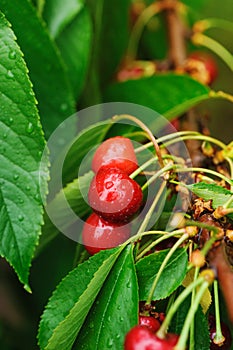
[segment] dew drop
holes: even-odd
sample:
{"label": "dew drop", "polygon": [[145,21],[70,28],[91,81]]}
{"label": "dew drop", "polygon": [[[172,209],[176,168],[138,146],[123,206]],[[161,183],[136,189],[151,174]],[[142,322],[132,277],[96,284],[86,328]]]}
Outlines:
{"label": "dew drop", "polygon": [[29,191],[31,190],[31,187],[30,186],[26,186],[26,190]]}
{"label": "dew drop", "polygon": [[131,288],[131,282],[129,281],[126,285],[127,288]]}
{"label": "dew drop", "polygon": [[9,118],[9,122],[11,125],[14,121],[14,120],[11,116],[11,118]]}
{"label": "dew drop", "polygon": [[9,58],[11,59],[15,59],[16,57],[16,52],[14,51],[10,51],[9,54]]}
{"label": "dew drop", "polygon": [[124,320],[124,318],[122,316],[119,318],[120,322],[123,322]]}
{"label": "dew drop", "polygon": [[113,340],[114,339],[110,338],[107,343],[108,348],[112,348],[113,344]]}
{"label": "dew drop", "polygon": [[21,223],[24,219],[24,216],[23,215],[19,215],[18,218],[18,219]]}
{"label": "dew drop", "polygon": [[7,138],[7,134],[5,132],[3,135],[4,140],[5,139]]}
{"label": "dew drop", "polygon": [[27,133],[31,134],[32,133],[34,128],[32,123],[30,122],[29,122],[26,129]]}
{"label": "dew drop", "polygon": [[117,334],[116,337],[116,339],[119,339],[120,338],[120,334]]}
{"label": "dew drop", "polygon": [[121,310],[121,305],[118,305],[117,308],[117,310]]}
{"label": "dew drop", "polygon": [[18,180],[19,176],[20,175],[16,174],[13,176],[14,180]]}
{"label": "dew drop", "polygon": [[24,203],[24,200],[21,198],[19,198],[19,203],[22,204]]}
{"label": "dew drop", "polygon": [[11,79],[14,78],[14,75],[11,70],[8,70],[7,73],[6,77]]}

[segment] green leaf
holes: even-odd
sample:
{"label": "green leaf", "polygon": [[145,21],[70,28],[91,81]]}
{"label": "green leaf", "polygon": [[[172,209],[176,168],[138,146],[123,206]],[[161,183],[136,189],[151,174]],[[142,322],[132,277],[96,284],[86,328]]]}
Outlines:
{"label": "green leaf", "polygon": [[84,6],[84,0],[74,0],[68,1],[54,0],[48,0],[45,5],[44,14],[44,18],[48,26],[49,32],[56,42],[67,68],[67,72],[69,80],[73,88],[74,95],[77,100],[83,87],[87,72],[88,65],[90,57],[91,42],[92,36],[92,25],[90,16],[86,6]]}
{"label": "green leaf", "polygon": [[131,80],[121,83],[117,83],[110,86],[105,93],[105,102],[128,102],[143,105],[154,110],[170,119],[183,113],[200,102],[209,98],[210,89],[208,87],[201,84],[188,76],[171,74],[159,74],[155,76],[138,80]]}
{"label": "green leaf", "polygon": [[[61,231],[69,229],[77,220],[76,214],[80,218],[84,217],[91,212],[91,210],[88,204],[87,197],[88,192],[91,181],[93,177],[93,172],[91,171],[83,176],[81,176],[70,183],[55,196],[53,200],[49,203],[45,209],[46,210],[45,221],[44,225],[42,229],[42,235],[40,239],[39,245],[36,251],[37,256],[51,240],[55,238],[60,231],[59,231],[58,227],[59,227]],[[53,222],[58,226],[54,226]]]}
{"label": "green leaf", "polygon": [[[185,276],[187,270],[187,266],[188,262],[186,250],[182,248],[176,251],[169,260],[159,280],[153,295],[153,300],[163,299],[167,297],[179,287],[183,280]],[[136,265],[136,269],[138,278],[139,286],[139,296],[140,300],[147,300],[148,296],[154,280],[155,279],[161,265],[167,254],[170,250],[165,250],[158,252],[154,253],[140,260]]]}
{"label": "green leaf", "polygon": [[61,0],[46,0],[43,13],[43,16],[48,26],[49,31],[52,37],[53,38],[57,38],[67,25],[71,23],[74,19],[80,12],[84,6],[84,0],[71,0],[67,1]]}
{"label": "green leaf", "polygon": [[36,96],[39,103],[38,107],[41,116],[42,124],[47,138],[62,121],[75,112],[75,102],[73,98],[72,91],[67,78],[64,66],[61,57],[46,30],[45,26],[37,15],[36,11],[29,1],[25,0],[18,1],[16,0],[0,0],[0,7],[8,19],[11,23],[19,44],[24,54],[25,60],[29,70],[29,75],[33,84]]}
{"label": "green leaf", "polygon": [[[120,63],[127,48],[128,41],[129,37],[129,11],[131,0],[112,0],[114,1],[104,0],[103,5],[101,20],[100,44],[99,57],[99,62],[100,76],[102,84],[107,82],[112,79],[115,73],[117,68]],[[102,53],[105,52],[111,47],[111,52],[104,54]]]}
{"label": "green leaf", "polygon": [[[11,29],[9,24],[0,12],[0,39],[1,43],[0,58],[0,79],[1,81],[0,90],[0,161],[1,165],[0,170],[0,255],[6,258],[18,274],[20,281],[26,285],[28,284],[28,279],[29,269],[34,250],[38,242],[42,220],[42,197],[44,200],[47,189],[48,171],[47,157],[40,169],[41,153],[44,151],[45,143],[37,111],[35,97],[32,90],[32,86],[27,74],[27,69],[22,57],[22,53],[15,41],[15,37]],[[43,175],[39,184],[39,168]]]}
{"label": "green leaf", "polygon": [[84,324],[76,341],[76,345],[73,349],[82,350],[93,350],[106,349],[110,348],[114,350],[123,349],[124,338],[129,329],[138,323],[138,291],[136,275],[132,251],[132,247],[128,246],[121,254],[104,284],[94,304],[88,315]]}
{"label": "green leaf", "polygon": [[[89,127],[85,129],[79,134],[77,135],[76,140],[71,142],[72,146],[71,146],[64,162],[63,171],[63,175],[64,183],[71,182],[73,178],[77,176],[77,171],[80,165],[87,154],[97,145],[102,142],[108,131],[112,125],[111,121],[106,120],[106,121],[94,124]],[[86,159],[87,163],[85,168],[83,164],[82,173],[88,172],[91,167],[91,156]],[[56,165],[54,168],[54,173],[52,172],[52,176],[56,177]]]}
{"label": "green leaf", "polygon": [[[196,195],[201,198],[208,201],[208,200],[212,200],[212,205],[215,210],[218,206],[223,206],[233,195],[233,193],[225,188],[216,184],[210,184],[203,182],[187,185],[187,188],[191,191]],[[233,206],[233,199],[232,201],[232,208]]]}
{"label": "green leaf", "polygon": [[71,349],[71,348],[82,325],[95,299],[111,269],[120,253],[121,249],[117,248],[109,250],[104,250],[90,258],[76,268],[62,280],[50,299],[42,316],[39,329],[38,338],[41,349],[52,350],[58,349],[62,350]]}
{"label": "green leaf", "polygon": [[[73,88],[75,98],[78,99],[83,88],[86,76],[90,58],[90,54],[92,34],[92,25],[90,16],[88,11],[85,6],[82,10],[74,19],[63,31],[57,38],[56,42],[61,53],[63,59],[67,67],[67,73],[71,84]],[[69,3],[63,1],[64,5],[65,4]]]}
{"label": "green leaf", "polygon": [[[194,334],[195,344],[194,349],[197,350],[209,350],[210,348],[210,343],[208,326],[208,322],[205,315],[204,314],[200,305],[195,315],[195,319]],[[179,308],[177,312],[175,314],[172,320],[171,324],[169,328],[169,332],[180,334],[182,330],[186,316],[191,306],[191,298],[189,297],[190,298],[186,298]],[[179,289],[182,290],[183,288]]]}

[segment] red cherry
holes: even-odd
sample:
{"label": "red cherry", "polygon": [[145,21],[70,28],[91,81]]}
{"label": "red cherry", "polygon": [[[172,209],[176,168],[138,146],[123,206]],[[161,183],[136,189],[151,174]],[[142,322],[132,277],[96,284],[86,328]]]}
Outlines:
{"label": "red cherry", "polygon": [[221,322],[221,327],[222,333],[225,338],[225,341],[221,344],[218,345],[214,343],[214,338],[216,334],[216,327],[215,318],[213,315],[209,315],[209,326],[210,338],[211,342],[210,347],[211,350],[229,350],[231,349],[232,339],[231,333],[227,325],[223,322]]}
{"label": "red cherry", "polygon": [[138,164],[133,145],[130,139],[119,136],[115,136],[117,137],[110,138],[103,142],[97,149],[93,157],[92,166],[93,172],[97,173],[99,169],[103,166],[116,167],[124,171],[128,174],[130,174],[138,168]]}
{"label": "red cherry", "polygon": [[156,332],[160,327],[160,322],[158,320],[151,316],[139,316],[139,325],[144,326],[145,326],[151,330],[152,332]]}
{"label": "red cherry", "polygon": [[112,168],[102,167],[93,179],[90,186],[88,195],[89,203],[93,210],[107,221],[116,222],[126,222],[137,212],[141,205],[143,197],[142,191],[139,185],[124,172],[117,168]]}
{"label": "red cherry", "polygon": [[147,328],[143,326],[135,326],[128,332],[125,338],[124,347],[125,350],[172,350],[177,343],[179,338],[179,336],[175,334],[168,334],[167,338],[163,339],[160,338],[155,335]]}
{"label": "red cherry", "polygon": [[212,57],[208,54],[204,52],[201,52],[197,51],[190,54],[189,57],[190,58],[204,63],[206,70],[208,73],[208,81],[206,82],[208,85],[212,83],[216,78],[218,74],[218,69],[216,63]]}
{"label": "red cherry", "polygon": [[156,70],[156,65],[154,62],[150,61],[143,61],[137,60],[123,65],[120,69],[117,74],[116,79],[119,82],[123,82],[129,80],[134,80],[139,79],[145,77],[149,77],[155,74]]}
{"label": "red cherry", "polygon": [[96,214],[92,213],[85,222],[82,233],[82,241],[87,251],[92,255],[102,250],[111,248],[115,247],[124,242],[130,237],[130,230],[129,225],[120,226],[120,225],[113,223],[109,223],[105,221]]}

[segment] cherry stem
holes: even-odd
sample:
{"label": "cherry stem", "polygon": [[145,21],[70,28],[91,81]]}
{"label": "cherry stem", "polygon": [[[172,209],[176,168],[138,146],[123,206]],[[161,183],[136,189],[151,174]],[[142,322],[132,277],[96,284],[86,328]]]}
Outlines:
{"label": "cherry stem", "polygon": [[197,32],[203,32],[211,28],[225,29],[226,30],[233,31],[232,22],[231,22],[227,20],[216,18],[208,18],[196,22],[193,27],[193,31],[196,33]]}
{"label": "cherry stem", "polygon": [[202,283],[204,282],[204,277],[200,276],[195,280],[191,283],[182,291],[174,302],[169,309],[165,318],[165,319],[161,325],[160,329],[157,331],[156,335],[161,338],[164,338],[167,332],[167,330],[169,326],[174,315],[180,306],[186,298],[192,291],[194,289]]}
{"label": "cherry stem", "polygon": [[[193,319],[191,324],[190,327],[190,335],[189,346],[189,350],[194,350],[195,348],[195,320]],[[193,289],[192,291],[191,302],[191,309],[195,300],[196,290],[197,289]],[[197,280],[200,269],[200,267],[195,267],[194,277],[194,281]]]}
{"label": "cherry stem", "polygon": [[195,33],[192,37],[191,39],[194,45],[198,45],[203,46],[211,50],[212,51],[221,58],[232,71],[233,71],[233,64],[232,55],[225,47],[215,40],[207,36],[200,33]]}
{"label": "cherry stem", "polygon": [[230,94],[223,91],[218,91],[216,92],[212,90],[209,93],[209,97],[216,98],[222,98],[229,101],[233,103],[233,95]]}
{"label": "cherry stem", "polygon": [[131,115],[125,114],[121,114],[123,115],[117,115],[112,117],[112,118],[115,122],[115,120],[127,119],[132,121],[139,126],[142,130],[146,132],[149,137],[149,138],[153,144],[156,154],[158,158],[159,163],[161,167],[164,167],[164,163],[162,158],[161,151],[156,139],[151,131],[142,121],[135,117]]}
{"label": "cherry stem", "polygon": [[201,300],[209,285],[209,282],[205,280],[204,281],[201,285],[196,295],[195,300],[187,315],[183,326],[182,331],[177,344],[174,348],[174,350],[184,350],[186,349],[186,345],[189,333],[189,330],[192,322]]}
{"label": "cherry stem", "polygon": [[138,234],[136,235],[139,235],[145,231],[147,227],[153,212],[155,208],[159,201],[162,194],[166,188],[166,181],[163,181],[163,182],[160,187],[159,190],[152,203],[149,210],[148,211],[138,231]]}
{"label": "cherry stem", "polygon": [[154,292],[160,277],[166,266],[169,260],[174,253],[181,244],[186,241],[189,237],[190,236],[186,233],[184,233],[173,246],[169,251],[162,263],[157,274],[155,279],[154,280],[148,296],[146,303],[146,305],[150,305],[153,298]]}
{"label": "cherry stem", "polygon": [[161,11],[161,7],[160,3],[157,3],[153,2],[150,6],[146,7],[141,13],[137,19],[132,29],[130,37],[127,51],[126,56],[126,60],[133,60],[136,58],[139,41],[140,39],[145,26],[153,16],[157,14]]}
{"label": "cherry stem", "polygon": [[225,338],[222,333],[221,327],[220,314],[219,300],[218,289],[218,282],[216,279],[214,282],[214,292],[215,310],[216,330],[216,333],[213,341],[215,344],[219,344],[219,345],[223,343],[225,339]]}
{"label": "cherry stem", "polygon": [[195,167],[191,167],[189,168],[185,168],[181,169],[181,168],[176,169],[176,172],[200,172],[207,173],[220,178],[226,182],[231,186],[233,185],[232,180],[231,180],[222,174],[217,172],[216,171],[204,168]]}
{"label": "cherry stem", "polygon": [[[184,136],[182,137],[182,141],[189,140],[195,140],[208,141],[218,146],[222,149],[225,149],[227,146],[222,142],[221,141],[209,136],[198,134],[200,135],[190,135]],[[171,141],[164,144],[164,147],[168,147],[167,146],[172,144],[176,142],[179,142],[179,140],[171,140]]]}
{"label": "cherry stem", "polygon": [[186,233],[184,229],[180,229],[169,233],[167,232],[163,232],[163,235],[156,240],[154,241],[139,253],[140,254],[136,257],[136,261],[143,257],[145,254],[158,244],[163,241],[167,239],[172,237],[176,237],[178,235]]}
{"label": "cherry stem", "polygon": [[[199,132],[193,131],[182,131],[180,132],[172,133],[168,135],[163,136],[157,139],[157,143],[159,144],[171,139],[175,138],[178,140],[175,142],[178,142],[182,140],[181,136],[188,135],[199,135]],[[152,142],[148,142],[148,143],[139,147],[135,149],[135,153],[138,153],[152,146],[153,146],[153,144]]]}

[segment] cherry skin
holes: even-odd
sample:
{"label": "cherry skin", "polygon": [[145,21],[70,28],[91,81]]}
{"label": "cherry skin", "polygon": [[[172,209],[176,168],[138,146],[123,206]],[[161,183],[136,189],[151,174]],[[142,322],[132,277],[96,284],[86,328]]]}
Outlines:
{"label": "cherry skin", "polygon": [[93,157],[92,164],[92,169],[96,174],[102,166],[116,167],[124,171],[128,174],[130,174],[138,168],[138,164],[133,145],[130,139],[121,136],[117,136],[108,139],[101,144],[97,149]]}
{"label": "cherry skin", "polygon": [[166,338],[162,339],[153,334],[149,329],[143,326],[138,325],[138,326],[133,327],[127,334],[125,338],[124,347],[125,350],[172,350],[177,343],[179,338],[179,336],[175,334],[168,334]]}
{"label": "cherry skin", "polygon": [[160,327],[160,322],[158,320],[151,316],[145,316],[141,315],[140,317],[139,315],[139,325],[144,326],[151,330],[152,332],[156,332]]}
{"label": "cherry skin", "polygon": [[93,210],[104,219],[111,222],[126,222],[137,212],[141,205],[143,197],[142,191],[139,185],[124,172],[117,168],[112,168],[102,167],[98,172],[91,182],[88,195],[89,203]]}
{"label": "cherry skin", "polygon": [[203,62],[207,73],[208,73],[208,77],[206,83],[207,84],[209,85],[213,83],[213,82],[216,78],[218,74],[218,69],[216,63],[212,57],[208,54],[204,52],[201,52],[197,51],[190,54],[189,57],[190,58],[199,62]]}
{"label": "cherry skin", "polygon": [[221,327],[222,333],[225,338],[225,339],[224,343],[220,346],[214,343],[214,338],[216,334],[216,329],[215,318],[213,315],[209,315],[209,326],[210,338],[211,342],[210,347],[211,350],[219,350],[217,349],[225,350],[229,350],[231,349],[232,339],[231,333],[227,325],[223,322],[221,322]]}
{"label": "cherry skin", "polygon": [[109,223],[105,221],[96,214],[92,213],[88,218],[84,224],[82,235],[82,241],[87,251],[92,255],[97,254],[100,250],[109,249],[115,247],[124,242],[130,237],[130,229],[129,224],[127,225],[121,226],[117,224],[113,223]]}
{"label": "cherry skin", "polygon": [[156,71],[156,65],[154,62],[150,61],[145,61],[137,60],[122,65],[117,74],[116,79],[119,82],[123,82],[129,80],[135,80],[140,79],[144,77],[149,77],[154,75]]}

